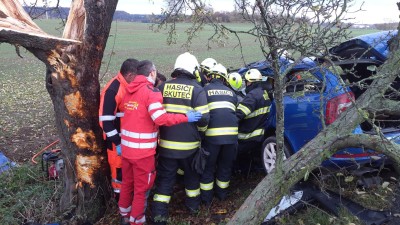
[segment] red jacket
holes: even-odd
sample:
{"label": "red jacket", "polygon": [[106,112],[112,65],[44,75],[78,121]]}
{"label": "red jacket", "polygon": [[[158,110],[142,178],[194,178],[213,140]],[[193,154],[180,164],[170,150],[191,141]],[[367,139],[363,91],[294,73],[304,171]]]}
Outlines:
{"label": "red jacket", "polygon": [[121,131],[122,157],[130,159],[139,159],[155,155],[156,151],[155,150],[157,145],[158,131],[158,126],[170,126],[185,122],[188,122],[186,115],[181,114],[167,113],[162,104],[163,100],[162,94],[157,88],[153,87],[152,83],[148,81],[146,76],[138,75],[127,87],[125,96],[123,100],[124,108],[124,117],[122,118]]}

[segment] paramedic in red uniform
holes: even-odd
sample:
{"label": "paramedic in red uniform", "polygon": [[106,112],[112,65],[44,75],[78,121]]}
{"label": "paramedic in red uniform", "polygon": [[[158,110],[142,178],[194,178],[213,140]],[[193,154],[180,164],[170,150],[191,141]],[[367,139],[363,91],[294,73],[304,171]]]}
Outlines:
{"label": "paramedic in red uniform", "polygon": [[154,64],[151,61],[145,60],[139,63],[137,68],[138,74],[132,82],[128,85],[126,94],[123,101],[125,112],[121,128],[122,162],[122,172],[124,176],[122,183],[121,192],[119,202],[119,207],[122,218],[121,224],[141,224],[146,223],[145,212],[147,197],[155,179],[155,157],[158,134],[158,126],[170,126],[182,123],[198,121],[203,115],[199,112],[190,111],[184,114],[167,113],[162,104],[163,100],[161,92],[154,86],[157,74]]}

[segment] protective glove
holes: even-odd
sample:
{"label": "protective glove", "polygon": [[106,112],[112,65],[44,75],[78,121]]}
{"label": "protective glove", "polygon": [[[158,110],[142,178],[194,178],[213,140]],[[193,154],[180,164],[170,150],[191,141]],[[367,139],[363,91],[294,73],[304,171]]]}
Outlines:
{"label": "protective glove", "polygon": [[195,154],[192,160],[191,165],[192,169],[198,173],[199,175],[203,174],[207,162],[207,158],[210,156],[210,152],[207,151],[203,148],[199,148]]}
{"label": "protective glove", "polygon": [[117,145],[116,147],[117,155],[120,156],[121,156],[122,152],[121,145]]}
{"label": "protective glove", "polygon": [[201,120],[202,115],[201,112],[192,111],[188,111],[186,114],[187,118],[188,118],[188,122],[197,122],[200,118]]}

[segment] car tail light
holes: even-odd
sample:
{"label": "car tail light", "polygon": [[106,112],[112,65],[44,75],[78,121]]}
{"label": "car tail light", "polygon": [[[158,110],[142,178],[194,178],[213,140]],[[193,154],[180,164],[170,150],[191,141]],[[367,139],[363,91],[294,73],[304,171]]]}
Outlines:
{"label": "car tail light", "polygon": [[326,116],[325,120],[327,125],[331,124],[332,123],[337,119],[338,115],[352,105],[352,101],[356,98],[354,98],[354,94],[352,92],[348,92],[343,94],[342,94],[328,101],[326,107]]}

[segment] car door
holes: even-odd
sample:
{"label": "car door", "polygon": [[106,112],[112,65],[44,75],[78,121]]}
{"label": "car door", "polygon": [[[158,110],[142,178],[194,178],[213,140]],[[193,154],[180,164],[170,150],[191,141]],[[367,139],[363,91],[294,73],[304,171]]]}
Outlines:
{"label": "car door", "polygon": [[324,115],[321,106],[322,103],[320,99],[322,86],[322,82],[314,76],[313,72],[306,70],[301,71],[294,71],[288,74],[285,79],[285,84],[286,88],[283,101],[285,107],[284,111],[285,115],[285,119],[284,123],[285,129],[285,134],[292,147],[294,152],[297,152],[300,148],[317,135],[322,128],[321,119]]}

